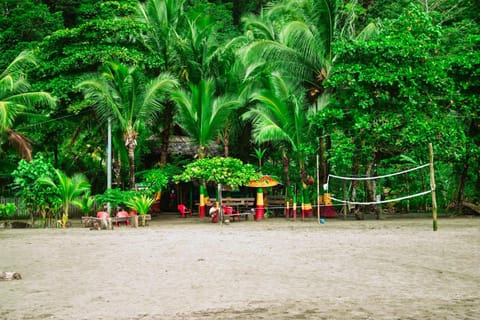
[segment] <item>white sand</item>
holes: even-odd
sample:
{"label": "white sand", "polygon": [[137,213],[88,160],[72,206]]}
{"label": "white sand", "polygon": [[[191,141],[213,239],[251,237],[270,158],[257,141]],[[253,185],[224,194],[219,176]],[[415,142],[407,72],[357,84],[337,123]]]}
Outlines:
{"label": "white sand", "polygon": [[244,221],[222,226],[195,218],[164,218],[150,222],[150,226],[138,229],[123,227],[110,231],[91,231],[85,228],[55,229],[0,229],[0,271],[14,271],[22,274],[22,280],[0,282],[0,319],[480,319],[480,218],[439,219],[439,231],[433,233],[431,219],[402,219],[375,221],[351,221],[329,220],[322,226],[314,220],[296,222],[278,218],[261,221]]}

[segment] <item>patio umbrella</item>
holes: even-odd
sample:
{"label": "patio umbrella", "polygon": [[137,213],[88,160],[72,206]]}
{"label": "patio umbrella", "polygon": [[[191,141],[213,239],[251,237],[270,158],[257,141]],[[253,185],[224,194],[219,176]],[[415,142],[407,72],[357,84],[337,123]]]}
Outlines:
{"label": "patio umbrella", "polygon": [[265,209],[263,197],[263,189],[261,188],[277,186],[280,182],[268,175],[263,175],[260,179],[249,182],[247,186],[257,188],[256,201],[255,216],[255,220],[259,220],[264,219]]}

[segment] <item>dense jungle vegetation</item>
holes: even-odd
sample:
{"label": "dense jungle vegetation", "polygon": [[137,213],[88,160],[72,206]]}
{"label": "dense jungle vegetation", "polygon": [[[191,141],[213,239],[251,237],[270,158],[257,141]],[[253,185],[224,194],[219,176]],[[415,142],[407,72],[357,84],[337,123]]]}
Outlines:
{"label": "dense jungle vegetation", "polygon": [[[480,2],[475,0],[321,0],[145,0],[100,1],[96,0],[0,0],[0,196],[13,197],[46,172],[64,173],[69,178],[81,173],[91,185],[92,194],[104,193],[106,186],[106,150],[108,121],[112,127],[114,188],[128,189],[146,178],[141,174],[155,169],[176,175],[187,162],[212,156],[232,157],[261,168],[263,173],[276,176],[286,185],[307,188],[315,177],[318,154],[320,183],[325,184],[329,173],[345,176],[385,175],[429,162],[428,143],[434,146],[437,200],[440,208],[460,211],[462,201],[479,204],[480,196]],[[422,191],[428,183],[428,172],[387,181],[382,185],[366,185],[356,196],[371,201],[382,187],[400,195]],[[428,204],[423,197],[410,200],[409,206],[419,210]],[[195,147],[190,154],[179,141]],[[30,187],[30,194],[41,192]]]}

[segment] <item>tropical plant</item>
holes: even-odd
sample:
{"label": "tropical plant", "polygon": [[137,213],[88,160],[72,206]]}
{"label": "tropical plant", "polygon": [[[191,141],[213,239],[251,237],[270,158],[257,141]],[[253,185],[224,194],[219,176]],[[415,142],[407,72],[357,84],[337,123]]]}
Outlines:
{"label": "tropical plant", "polygon": [[94,208],[96,201],[95,202],[95,197],[90,195],[90,192],[86,192],[79,200],[77,199],[73,200],[72,204],[76,205],[82,212],[84,217],[85,216],[89,216],[92,212]]}
{"label": "tropical plant", "polygon": [[70,205],[75,203],[74,201],[79,197],[90,190],[90,185],[84,176],[80,174],[75,174],[70,179],[66,174],[59,170],[55,170],[56,176],[56,181],[49,177],[45,178],[40,178],[38,182],[48,185],[54,189],[58,197],[61,202],[62,210],[62,227],[65,228],[68,222]]}
{"label": "tropical plant", "polygon": [[186,165],[183,173],[174,177],[175,181],[204,181],[231,187],[236,188],[247,185],[250,181],[259,179],[262,176],[256,172],[255,167],[249,164],[244,164],[241,160],[233,158],[215,157],[209,158],[199,159]]}
{"label": "tropical plant", "polygon": [[155,201],[155,199],[146,195],[137,195],[130,199],[131,200],[126,201],[126,205],[130,208],[134,210],[141,215],[142,219],[142,226],[145,226],[146,215],[148,212],[151,206]]}
{"label": "tropical plant", "polygon": [[13,203],[9,203],[3,204],[4,203],[0,204],[0,219],[9,218],[10,218],[14,215],[17,210],[17,208],[15,204]]}
{"label": "tropical plant", "polygon": [[[310,204],[310,200],[308,194],[309,179],[307,179],[306,162],[308,155],[313,152],[309,135],[308,109],[304,107],[305,101],[304,96],[291,91],[292,86],[287,83],[281,75],[277,73],[273,73],[270,79],[268,89],[260,90],[252,94],[251,99],[257,104],[243,115],[243,119],[251,121],[253,126],[252,136],[255,142],[259,144],[269,142],[279,145],[281,149],[291,151],[297,161],[300,173],[300,180],[302,184],[305,204]],[[285,180],[289,182],[288,171],[288,161],[284,161]],[[283,158],[288,153],[284,151]]]}
{"label": "tropical plant", "polygon": [[107,62],[99,74],[80,83],[78,87],[83,89],[85,98],[93,103],[98,115],[105,123],[111,118],[112,125],[122,131],[126,149],[128,150],[129,166],[130,188],[135,188],[135,150],[137,146],[138,136],[144,127],[149,123],[156,120],[163,108],[163,102],[167,93],[177,85],[177,81],[168,74],[163,74],[148,83],[138,67],[129,67],[119,63]]}
{"label": "tropical plant", "polygon": [[19,162],[16,169],[12,172],[13,182],[12,187],[15,192],[15,196],[21,198],[23,203],[31,217],[33,225],[35,215],[38,211],[42,218],[51,218],[52,210],[59,206],[58,198],[55,191],[52,187],[39,183],[39,179],[43,177],[48,177],[54,180],[55,174],[55,169],[53,166],[42,154],[39,153],[29,162],[23,159]]}
{"label": "tropical plant", "polygon": [[215,86],[213,80],[202,80],[198,85],[190,84],[190,92],[179,90],[173,92],[172,96],[178,107],[177,113],[175,118],[176,122],[184,131],[189,136],[197,143],[198,149],[198,157],[203,158],[208,154],[207,148],[209,143],[216,138],[220,131],[225,125],[226,121],[232,112],[234,110],[240,106],[240,101],[232,97],[225,96],[217,97],[215,94]]}
{"label": "tropical plant", "polygon": [[[141,42],[147,51],[148,55],[153,61],[148,68],[162,72],[169,72],[175,74],[183,74],[179,71],[181,64],[178,50],[182,33],[186,18],[183,7],[185,0],[149,0],[144,3],[139,3],[137,7],[137,17],[140,22],[145,25],[145,32],[142,33]],[[169,141],[173,125],[173,120],[175,105],[172,101],[167,101],[160,120],[161,139],[160,164],[164,166],[167,162]]]}
{"label": "tropical plant", "polygon": [[24,51],[13,61],[8,65],[4,71],[0,73],[0,136],[4,134],[8,135],[8,140],[22,157],[28,161],[32,159],[30,141],[22,134],[14,130],[15,121],[18,117],[27,112],[32,111],[34,106],[39,105],[51,107],[55,106],[55,100],[49,93],[32,91],[25,72],[25,68],[30,65],[35,65],[36,61],[31,52]]}
{"label": "tropical plant", "polygon": [[109,204],[111,208],[116,208],[121,207],[126,205],[126,202],[130,200],[136,193],[136,191],[132,190],[123,191],[119,189],[107,189],[104,193],[95,195],[95,201],[100,205],[105,206]]}

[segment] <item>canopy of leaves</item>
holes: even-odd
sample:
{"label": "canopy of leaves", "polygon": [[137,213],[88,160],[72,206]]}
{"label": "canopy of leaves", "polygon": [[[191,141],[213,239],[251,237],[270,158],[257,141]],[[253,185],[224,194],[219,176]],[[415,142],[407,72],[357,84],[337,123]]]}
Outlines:
{"label": "canopy of leaves", "polygon": [[231,158],[213,157],[215,158],[209,158],[199,159],[187,165],[183,173],[174,177],[176,181],[199,181],[212,182],[216,184],[220,184],[234,188],[247,185],[249,181],[258,179],[262,176],[257,173],[254,167],[249,164],[244,164],[239,159]]}

